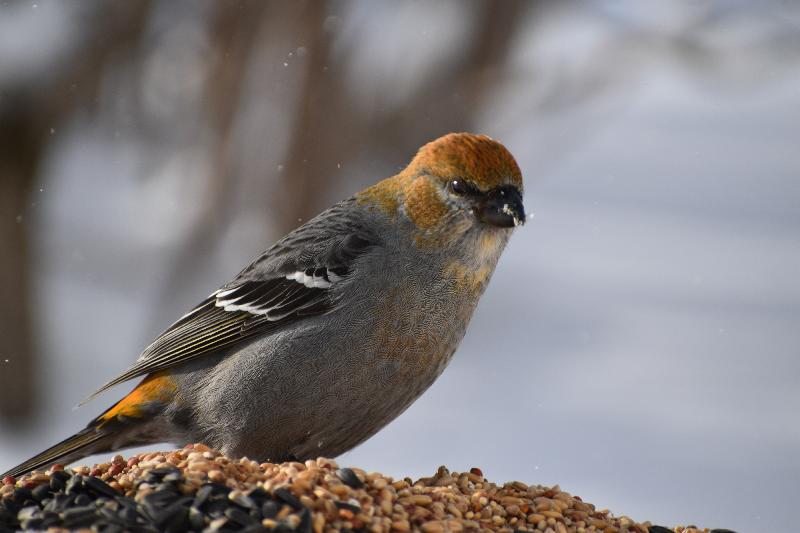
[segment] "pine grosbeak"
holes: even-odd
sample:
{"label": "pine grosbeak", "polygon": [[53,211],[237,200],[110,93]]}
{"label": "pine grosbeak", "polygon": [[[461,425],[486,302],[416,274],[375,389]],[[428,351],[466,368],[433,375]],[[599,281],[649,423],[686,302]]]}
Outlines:
{"label": "pine grosbeak", "polygon": [[91,454],[160,442],[203,442],[233,456],[245,456],[260,461],[303,460],[320,456],[336,456],[358,445],[400,414],[435,381],[452,357],[514,227],[525,222],[521,173],[511,154],[501,144],[485,136],[463,133],[446,135],[424,146],[403,171],[337,204],[282,238],[241,272],[159,336],[126,372],[104,385],[97,393],[135,377],[146,376],[133,391],[88,424],[85,429],[3,474],[18,475],[55,463],[68,463]]}

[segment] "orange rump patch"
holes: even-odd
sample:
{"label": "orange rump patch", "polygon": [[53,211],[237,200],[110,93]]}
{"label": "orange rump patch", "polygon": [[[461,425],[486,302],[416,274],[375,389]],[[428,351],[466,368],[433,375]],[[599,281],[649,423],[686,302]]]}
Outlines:
{"label": "orange rump patch", "polygon": [[144,406],[156,402],[170,402],[176,390],[176,385],[174,381],[165,371],[148,376],[127,395],[99,417],[99,421],[108,422],[120,416],[138,418],[144,416]]}

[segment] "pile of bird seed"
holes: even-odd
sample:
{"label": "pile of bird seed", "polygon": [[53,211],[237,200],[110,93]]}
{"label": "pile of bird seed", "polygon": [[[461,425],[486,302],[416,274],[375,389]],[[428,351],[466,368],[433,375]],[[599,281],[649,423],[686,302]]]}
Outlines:
{"label": "pile of bird seed", "polygon": [[104,532],[129,531],[297,531],[308,533],[343,531],[398,532],[419,531],[426,533],[470,531],[534,531],[553,533],[602,531],[606,533],[720,533],[727,531],[680,527],[669,529],[637,522],[625,516],[617,517],[559,489],[515,482],[497,485],[486,480],[478,468],[465,473],[452,473],[442,466],[431,478],[399,480],[354,468],[341,468],[332,460],[322,458],[304,463],[262,464],[246,459],[231,459],[198,443],[176,451],[141,454],[127,460],[118,454],[108,463],[70,469],[55,466],[45,472],[34,472],[17,480],[7,476],[0,487],[0,531],[27,530],[91,529]]}

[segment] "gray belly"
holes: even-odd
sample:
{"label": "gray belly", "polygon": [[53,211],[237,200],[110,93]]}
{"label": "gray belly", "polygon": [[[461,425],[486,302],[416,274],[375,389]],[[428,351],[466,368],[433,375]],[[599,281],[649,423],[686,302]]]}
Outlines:
{"label": "gray belly", "polygon": [[326,316],[310,318],[300,329],[280,333],[239,348],[210,368],[187,373],[183,379],[194,384],[191,400],[186,403],[196,406],[191,413],[181,415],[191,420],[187,438],[202,441],[235,456],[245,456],[262,461],[301,460],[323,456],[337,456],[364,441],[400,414],[431,385],[447,364],[461,339],[474,305],[461,306],[457,311],[442,298],[430,297],[413,305],[402,295],[394,294],[361,313],[360,319],[335,312]]}

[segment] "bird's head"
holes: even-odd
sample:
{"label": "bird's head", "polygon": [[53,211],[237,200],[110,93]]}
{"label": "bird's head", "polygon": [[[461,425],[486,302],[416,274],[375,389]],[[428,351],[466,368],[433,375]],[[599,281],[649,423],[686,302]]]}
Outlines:
{"label": "bird's head", "polygon": [[408,166],[399,174],[363,191],[358,197],[362,202],[375,205],[387,213],[406,218],[414,225],[417,243],[437,246],[459,243],[467,234],[485,239],[493,235],[505,244],[511,229],[525,223],[525,214],[522,199],[523,182],[520,170],[512,155],[502,144],[486,136],[466,133],[452,133],[432,141],[421,148]]}

